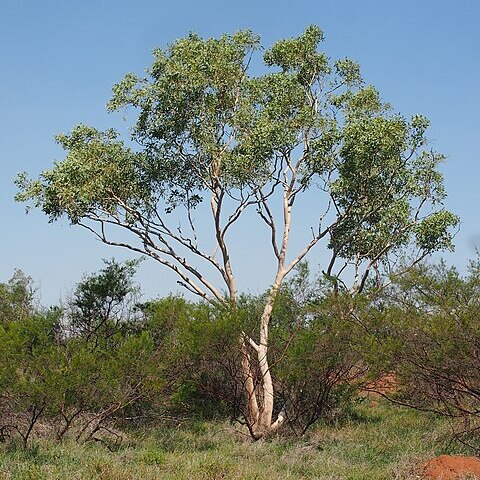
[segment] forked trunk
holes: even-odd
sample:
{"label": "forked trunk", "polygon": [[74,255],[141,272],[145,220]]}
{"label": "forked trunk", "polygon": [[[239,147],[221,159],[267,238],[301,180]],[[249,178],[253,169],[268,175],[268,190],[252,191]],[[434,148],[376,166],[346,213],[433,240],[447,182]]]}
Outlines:
{"label": "forked trunk", "polygon": [[254,378],[252,373],[251,360],[246,339],[244,335],[242,335],[240,341],[242,372],[247,405],[246,420],[249,427],[258,423],[259,419],[259,409],[256,396]]}
{"label": "forked trunk", "polygon": [[241,344],[242,354],[242,367],[247,405],[247,423],[251,434],[254,439],[259,439],[273,432],[283,423],[284,417],[284,412],[280,413],[275,421],[273,421],[274,405],[274,388],[268,360],[268,343],[269,325],[272,313],[274,301],[278,292],[279,286],[277,286],[271,291],[260,321],[260,341],[258,345],[250,339],[249,344],[256,351],[258,364],[261,376],[259,384],[255,387],[254,377],[252,370],[251,360],[248,350],[247,341],[244,336]]}
{"label": "forked trunk", "polygon": [[[258,439],[273,432],[284,422],[285,412],[281,411],[276,420],[273,420],[274,404],[274,388],[268,358],[269,325],[275,300],[285,277],[288,273],[303,257],[318,240],[312,241],[302,253],[289,265],[285,268],[285,262],[290,233],[291,219],[291,213],[294,196],[292,192],[296,170],[290,163],[284,173],[285,180],[284,184],[283,201],[284,225],[281,247],[278,248],[275,239],[275,229],[272,216],[267,222],[272,228],[274,251],[278,261],[277,270],[274,282],[269,292],[267,299],[260,321],[260,328],[259,343],[257,344],[250,338],[248,342],[252,348],[256,351],[261,378],[256,390],[254,384],[252,394],[250,381],[253,377],[250,361],[248,355],[243,355],[243,361],[245,376],[247,363],[250,364],[249,372],[244,378],[248,408],[247,421],[251,435],[254,439]],[[287,177],[287,171],[292,171],[292,178],[289,183]],[[262,203],[266,207],[265,198]],[[267,214],[271,214],[267,207]],[[250,412],[257,414],[250,416]]]}

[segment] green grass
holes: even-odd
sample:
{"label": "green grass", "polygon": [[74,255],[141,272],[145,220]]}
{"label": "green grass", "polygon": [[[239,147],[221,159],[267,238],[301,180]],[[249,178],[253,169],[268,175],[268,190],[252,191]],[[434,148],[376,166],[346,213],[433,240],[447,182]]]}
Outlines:
{"label": "green grass", "polygon": [[446,420],[434,416],[382,403],[372,407],[366,403],[357,408],[355,415],[338,425],[318,426],[304,439],[286,439],[278,438],[254,443],[225,423],[194,423],[177,428],[164,427],[132,434],[129,441],[113,453],[100,444],[79,445],[69,439],[63,443],[39,441],[26,450],[10,445],[0,445],[0,480],[159,480],[216,480],[225,479],[240,480],[306,479],[329,480],[386,480],[416,478],[414,467],[432,456],[443,453],[468,453],[458,445],[449,441],[449,429]]}

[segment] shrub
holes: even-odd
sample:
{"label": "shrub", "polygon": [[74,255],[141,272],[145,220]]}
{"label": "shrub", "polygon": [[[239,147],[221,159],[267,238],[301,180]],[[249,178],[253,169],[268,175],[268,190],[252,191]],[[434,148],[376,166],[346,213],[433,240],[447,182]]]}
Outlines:
{"label": "shrub", "polygon": [[450,417],[463,420],[463,429],[467,434],[480,428],[480,325],[478,315],[480,304],[480,260],[471,261],[466,277],[461,276],[455,268],[448,268],[445,264],[420,266],[401,279],[397,279],[392,287],[369,313],[373,333],[369,349],[371,364],[383,369],[396,371],[399,378],[400,392],[395,401],[418,409],[431,410]]}
{"label": "shrub", "polygon": [[276,304],[273,316],[272,346],[275,350],[273,366],[277,380],[277,411],[282,409],[287,421],[285,431],[302,436],[318,419],[331,420],[348,412],[357,398],[358,391],[366,380],[366,372],[361,345],[362,329],[350,318],[351,298],[331,288],[328,282],[322,277],[311,280],[307,265],[302,265],[293,280],[286,284]]}
{"label": "shrub", "polygon": [[122,268],[114,262],[109,262],[104,270],[85,279],[77,288],[73,302],[75,309],[67,308],[67,316],[58,308],[46,312],[36,311],[32,306],[31,298],[23,295],[20,287],[27,288],[30,283],[17,276],[19,280],[0,287],[0,300],[3,306],[0,328],[0,440],[19,435],[26,447],[32,434],[39,430],[39,421],[44,422],[47,430],[60,439],[73,430],[78,441],[102,440],[100,433],[107,432],[109,437],[119,438],[112,426],[143,411],[155,401],[163,387],[162,371],[158,366],[157,350],[153,336],[135,321],[125,308],[134,289],[131,277],[134,272],[134,268]]}

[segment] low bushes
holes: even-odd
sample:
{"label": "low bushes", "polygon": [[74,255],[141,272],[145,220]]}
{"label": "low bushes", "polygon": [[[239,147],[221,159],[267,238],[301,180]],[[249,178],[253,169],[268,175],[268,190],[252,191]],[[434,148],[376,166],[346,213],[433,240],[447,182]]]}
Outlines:
{"label": "low bushes", "polygon": [[[270,348],[272,373],[275,383],[275,402],[276,414],[281,413],[286,419],[285,426],[280,433],[302,435],[319,419],[332,419],[348,412],[362,383],[366,380],[361,350],[357,346],[360,332],[356,325],[347,321],[338,312],[344,307],[336,296],[320,288],[317,281],[312,282],[304,265],[292,280],[286,284],[277,300],[272,318]],[[172,406],[187,415],[196,414],[206,417],[227,417],[240,422],[247,416],[247,410],[239,344],[243,332],[255,339],[259,337],[254,327],[261,312],[262,298],[245,296],[239,299],[235,312],[202,304],[192,304],[173,298],[160,300],[149,305],[150,324],[170,325],[162,356],[167,359],[169,384],[175,387],[171,393]],[[261,380],[260,368],[257,364],[253,374],[254,385],[258,385]],[[176,311],[176,322],[172,322],[173,312]]]}
{"label": "low bushes", "polygon": [[[0,440],[19,436],[26,447],[31,436],[37,433],[50,434],[61,440],[68,432],[74,433],[78,441],[101,440],[105,437],[119,438],[112,427],[114,421],[123,418],[155,397],[162,386],[162,380],[159,376],[154,340],[148,332],[118,324],[117,329],[108,317],[92,336],[92,329],[73,333],[70,327],[70,317],[59,309],[39,313],[31,304],[24,307],[22,316],[7,314],[0,318],[0,430]],[[7,290],[3,298],[15,302],[14,289]],[[108,292],[104,294],[104,301],[108,303],[111,299]],[[111,266],[107,266],[98,276],[106,274]]]}
{"label": "low bushes", "polygon": [[[244,332],[254,340],[259,338],[255,328],[262,303],[262,297],[246,296],[240,298],[234,311],[172,296],[139,304],[138,289],[132,280],[136,265],[108,262],[100,272],[85,278],[77,287],[66,306],[45,311],[35,306],[31,281],[18,271],[9,283],[0,286],[0,442],[18,438],[26,446],[34,435],[46,435],[61,440],[68,435],[80,442],[98,440],[112,447],[123,438],[126,426],[154,420],[161,416],[173,417],[226,418],[241,422],[247,415],[239,343]],[[395,396],[382,392],[393,401],[419,409],[433,411],[463,421],[461,430],[470,434],[480,429],[480,324],[478,317],[480,302],[480,262],[472,262],[467,277],[444,265],[418,267],[397,280],[386,290],[353,299],[316,279],[312,281],[306,266],[302,266],[295,277],[285,284],[276,302],[271,323],[270,363],[275,384],[275,408],[286,420],[279,434],[302,435],[319,419],[330,420],[348,414],[365,384],[385,374],[395,373],[399,387]],[[253,371],[255,385],[261,382],[259,365]]]}
{"label": "low bushes", "polygon": [[459,438],[470,438],[480,427],[480,262],[476,260],[470,264],[467,276],[462,276],[455,268],[448,268],[445,264],[420,266],[396,281],[369,312],[371,331],[368,353],[372,368],[387,371],[396,371],[400,389],[393,401],[419,409],[433,411],[461,421],[456,423]]}

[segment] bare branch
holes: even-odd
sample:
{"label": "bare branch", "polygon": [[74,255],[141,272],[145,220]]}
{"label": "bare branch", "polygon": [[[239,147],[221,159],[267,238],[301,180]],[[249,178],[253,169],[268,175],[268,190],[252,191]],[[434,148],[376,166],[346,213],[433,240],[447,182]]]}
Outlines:
{"label": "bare branch", "polygon": [[242,332],[242,334],[244,338],[257,353],[259,352],[260,348],[258,344],[249,336],[244,332]]}
{"label": "bare branch", "polygon": [[[199,272],[189,265],[184,260],[181,262],[182,266],[195,275],[211,292],[214,296],[216,301],[211,297],[201,288],[186,274],[176,265],[162,257],[155,251],[150,248],[146,248],[146,243],[143,249],[127,243],[109,240],[106,235],[105,228],[105,223],[111,223],[115,225],[115,222],[99,219],[91,218],[89,219],[101,225],[101,234],[86,223],[80,222],[77,224],[93,233],[99,240],[108,245],[122,247],[143,255],[147,255],[172,270],[190,287],[192,292],[203,298],[210,303],[214,304],[217,302],[224,303],[225,299],[210,283],[203,278]],[[152,245],[154,249],[164,254],[168,254],[168,252]],[[144,239],[143,235],[139,238]],[[177,261],[180,259],[174,257]]]}
{"label": "bare branch", "polygon": [[[263,192],[257,192],[258,205],[257,212],[262,219],[271,230],[271,244],[275,255],[278,260],[280,260],[280,255],[277,244],[277,235],[274,217],[269,207]],[[266,215],[263,213],[262,208],[266,211]]]}

